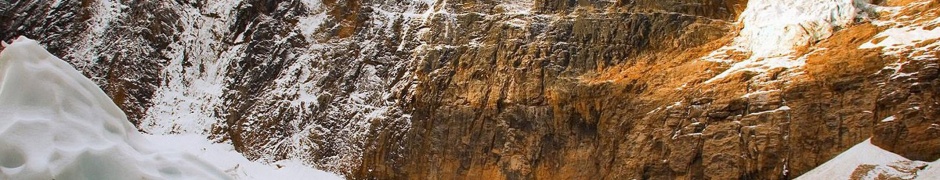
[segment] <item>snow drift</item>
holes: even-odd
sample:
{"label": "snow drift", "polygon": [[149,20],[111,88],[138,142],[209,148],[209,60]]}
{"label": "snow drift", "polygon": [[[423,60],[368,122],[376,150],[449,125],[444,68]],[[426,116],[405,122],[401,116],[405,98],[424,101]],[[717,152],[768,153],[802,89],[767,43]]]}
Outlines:
{"label": "snow drift", "polygon": [[126,119],[125,115],[100,88],[67,63],[52,55],[35,41],[21,37],[8,45],[0,55],[0,179],[232,179],[227,174],[190,154],[173,151],[166,151],[145,139]]}

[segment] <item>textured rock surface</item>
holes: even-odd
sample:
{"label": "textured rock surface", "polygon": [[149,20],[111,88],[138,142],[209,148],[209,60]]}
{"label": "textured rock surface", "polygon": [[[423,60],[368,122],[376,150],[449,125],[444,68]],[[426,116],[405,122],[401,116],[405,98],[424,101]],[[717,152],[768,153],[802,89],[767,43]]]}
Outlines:
{"label": "textured rock surface", "polygon": [[[920,42],[904,51],[858,47],[881,38],[878,34],[891,27],[881,21],[898,20],[898,26],[922,23],[936,18],[901,20],[904,14],[936,14],[936,1],[890,1],[873,3],[900,8],[896,14],[887,11],[868,14],[877,22],[857,19],[822,40],[802,43],[791,56],[804,65],[752,70],[735,70],[735,63],[753,60],[748,53],[726,50],[744,25],[737,20],[749,3],[745,1],[569,1],[547,0],[521,1],[498,0],[384,1],[279,1],[233,0],[212,2],[190,1],[17,1],[0,9],[0,39],[26,35],[43,41],[54,54],[64,57],[97,81],[143,130],[153,133],[199,132],[234,144],[241,153],[264,160],[300,158],[317,167],[344,173],[350,178],[407,179],[787,179],[802,174],[871,136],[874,144],[912,159],[931,160],[940,157],[937,118],[938,73],[935,40]],[[891,115],[897,120],[881,122]],[[702,60],[721,56],[720,61]]]}
{"label": "textured rock surface", "polygon": [[[889,74],[883,90],[878,96],[876,112],[879,116],[872,143],[911,159],[925,161],[934,161],[940,158],[940,102],[938,102],[938,93],[940,93],[940,65],[937,39],[929,39],[898,47],[886,47],[885,51],[895,55],[889,56],[897,62],[886,67],[883,73]],[[938,24],[940,1],[923,1],[909,4],[899,12],[886,17],[885,19],[896,19],[894,28],[934,29]],[[893,37],[888,36],[880,36],[873,41],[878,41]],[[919,35],[927,37],[932,35],[924,33]],[[909,16],[915,18],[897,18],[902,16]]]}

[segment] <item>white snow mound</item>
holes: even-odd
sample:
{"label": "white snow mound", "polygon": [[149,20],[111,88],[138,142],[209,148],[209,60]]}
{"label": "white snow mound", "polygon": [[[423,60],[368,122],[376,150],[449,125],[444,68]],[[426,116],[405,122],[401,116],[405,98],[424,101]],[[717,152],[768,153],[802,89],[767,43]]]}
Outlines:
{"label": "white snow mound", "polygon": [[834,158],[806,173],[795,179],[803,179],[850,179],[852,173],[859,165],[868,164],[878,165],[904,161],[911,161],[901,156],[893,153],[871,144],[870,139],[869,139],[852,147]]}
{"label": "white snow mound", "polygon": [[126,118],[124,114],[100,88],[67,63],[49,53],[34,40],[21,37],[6,46],[0,56],[0,179],[91,179],[98,180],[121,179],[232,179],[222,171],[190,154],[179,151],[162,151],[160,147],[147,141]]}
{"label": "white snow mound", "polygon": [[823,164],[795,179],[798,180],[805,179],[809,180],[822,179],[860,179],[864,180],[887,179],[907,179],[922,180],[937,179],[940,175],[940,160],[932,162],[915,161],[910,160],[892,152],[886,150],[872,144],[869,139],[856,145]]}

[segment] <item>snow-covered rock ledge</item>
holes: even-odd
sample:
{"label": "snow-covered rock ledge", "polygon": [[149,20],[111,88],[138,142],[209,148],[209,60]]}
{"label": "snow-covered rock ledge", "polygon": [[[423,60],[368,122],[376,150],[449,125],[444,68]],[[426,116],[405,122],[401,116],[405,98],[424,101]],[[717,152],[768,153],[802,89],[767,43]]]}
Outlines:
{"label": "snow-covered rock ledge", "polygon": [[280,177],[276,179],[338,179],[338,176],[307,167],[299,163],[284,162],[275,167],[249,161],[224,144],[213,144],[203,136],[169,135],[142,135],[127,119],[125,115],[100,88],[67,63],[49,53],[36,41],[21,37],[9,44],[3,43],[5,47],[0,55],[0,179],[214,179],[246,179]]}

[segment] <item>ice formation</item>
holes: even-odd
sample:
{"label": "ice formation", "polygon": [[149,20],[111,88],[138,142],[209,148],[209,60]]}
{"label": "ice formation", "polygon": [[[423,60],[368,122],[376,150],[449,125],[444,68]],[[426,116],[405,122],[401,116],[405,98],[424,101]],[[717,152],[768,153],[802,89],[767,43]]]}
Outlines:
{"label": "ice formation", "polygon": [[729,52],[736,52],[750,54],[749,58],[739,62],[735,62],[729,69],[709,80],[707,82],[720,79],[738,71],[752,71],[761,72],[775,68],[792,68],[801,66],[805,64],[805,59],[794,56],[795,49],[826,39],[838,30],[854,23],[868,19],[868,12],[873,8],[869,0],[794,0],[790,1],[768,0],[756,0],[748,2],[747,7],[741,14],[738,21],[743,27],[732,43],[703,58],[710,61],[725,62],[731,62]]}
{"label": "ice formation", "polygon": [[145,139],[127,119],[125,115],[100,88],[69,64],[52,55],[35,41],[21,37],[9,44],[0,55],[0,179],[205,179],[232,179],[227,174],[208,163],[189,154],[178,151],[167,151]]}
{"label": "ice formation", "polygon": [[810,43],[827,38],[840,28],[844,27],[866,17],[865,12],[869,5],[869,0],[794,0],[790,1],[770,0],[749,1],[746,9],[740,16],[739,20],[744,26],[735,42],[743,48],[751,52],[753,56],[759,58],[789,55],[795,47],[804,46]]}

